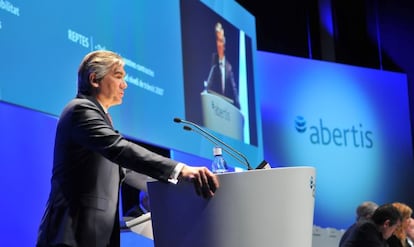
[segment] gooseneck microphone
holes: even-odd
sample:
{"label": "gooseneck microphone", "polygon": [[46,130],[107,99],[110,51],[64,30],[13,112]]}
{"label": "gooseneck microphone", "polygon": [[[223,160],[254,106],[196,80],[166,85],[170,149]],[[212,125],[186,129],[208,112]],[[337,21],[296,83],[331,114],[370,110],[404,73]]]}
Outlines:
{"label": "gooseneck microphone", "polygon": [[246,156],[241,153],[218,138],[212,134],[205,130],[197,124],[190,121],[184,120],[176,117],[173,122],[187,124],[192,126],[196,129],[194,129],[188,126],[184,126],[184,129],[188,131],[193,131],[201,135],[211,142],[216,145],[220,144],[224,146],[225,147],[223,150],[242,163],[246,166],[248,170],[252,170],[252,168]]}
{"label": "gooseneck microphone", "polygon": [[216,66],[217,65],[213,65],[210,69],[208,76],[206,81],[204,81],[204,86],[206,90],[208,88],[208,84],[209,84],[214,70]]}
{"label": "gooseneck microphone", "polygon": [[[196,129],[194,129],[187,125],[185,125],[184,124],[183,129],[188,131],[192,131],[196,132],[204,137],[217,146],[220,146],[220,143],[219,143],[213,139],[208,135],[203,132],[200,131]],[[238,161],[248,167],[245,161],[241,159],[241,158],[237,156],[233,153],[226,149],[223,149],[223,151],[224,151],[230,155]]]}

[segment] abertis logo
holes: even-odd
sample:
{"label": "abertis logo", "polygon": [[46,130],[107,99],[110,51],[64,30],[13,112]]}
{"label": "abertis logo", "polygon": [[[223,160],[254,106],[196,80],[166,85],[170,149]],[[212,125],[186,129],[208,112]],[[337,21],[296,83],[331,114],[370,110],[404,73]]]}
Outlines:
{"label": "abertis logo", "polygon": [[309,135],[309,140],[312,144],[319,145],[334,145],[340,147],[368,148],[368,149],[372,148],[374,144],[373,139],[373,132],[369,130],[364,129],[363,125],[360,122],[357,126],[353,125],[349,127],[336,127],[328,126],[324,123],[322,119],[319,119],[319,123],[315,124],[308,124],[306,120],[301,116],[297,116],[295,119],[295,128],[297,132],[301,134],[305,134]]}

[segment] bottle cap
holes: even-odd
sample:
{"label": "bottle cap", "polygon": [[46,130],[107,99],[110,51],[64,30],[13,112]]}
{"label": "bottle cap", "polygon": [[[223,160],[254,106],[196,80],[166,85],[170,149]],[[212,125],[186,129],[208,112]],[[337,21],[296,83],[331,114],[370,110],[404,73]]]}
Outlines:
{"label": "bottle cap", "polygon": [[214,157],[216,155],[222,155],[222,148],[220,147],[214,147],[213,149],[213,153]]}

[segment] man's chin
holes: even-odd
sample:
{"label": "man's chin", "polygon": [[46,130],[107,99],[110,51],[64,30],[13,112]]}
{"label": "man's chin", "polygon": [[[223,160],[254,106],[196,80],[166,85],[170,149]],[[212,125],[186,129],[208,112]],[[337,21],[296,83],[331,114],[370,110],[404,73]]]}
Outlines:
{"label": "man's chin", "polygon": [[118,99],[120,100],[117,100],[113,102],[113,106],[119,105],[122,104],[122,99]]}

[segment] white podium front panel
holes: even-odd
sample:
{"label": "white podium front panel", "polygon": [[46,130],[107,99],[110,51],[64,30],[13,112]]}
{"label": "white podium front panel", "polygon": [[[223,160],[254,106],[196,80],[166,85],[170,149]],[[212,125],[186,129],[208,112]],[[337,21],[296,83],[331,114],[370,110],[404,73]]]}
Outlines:
{"label": "white podium front panel", "polygon": [[150,198],[155,247],[177,246],[188,247],[250,247],[255,246],[312,247],[312,235],[315,185],[315,169],[311,167],[291,167],[289,168],[278,168],[263,170],[252,170],[244,172],[219,174],[220,187],[213,198],[207,200],[196,195],[192,183],[182,182],[176,185],[159,182],[148,182],[148,189]]}

